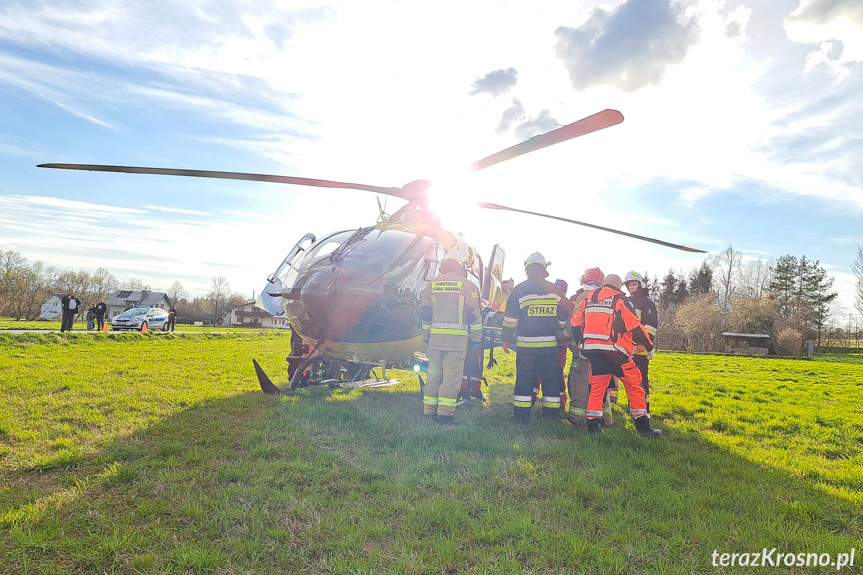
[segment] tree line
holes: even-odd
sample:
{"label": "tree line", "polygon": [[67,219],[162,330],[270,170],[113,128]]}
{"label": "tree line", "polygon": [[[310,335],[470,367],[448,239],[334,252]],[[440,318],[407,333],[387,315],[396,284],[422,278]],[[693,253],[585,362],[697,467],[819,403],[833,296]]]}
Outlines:
{"label": "tree line", "polygon": [[[11,250],[0,250],[0,316],[9,317],[20,320],[34,320],[40,317],[42,304],[56,293],[67,293],[73,289],[82,304],[82,312],[101,300],[107,301],[117,290],[142,291],[161,291],[136,278],[120,281],[108,270],[100,267],[94,271],[79,270],[75,271],[59,268],[39,261],[31,263],[19,253]],[[206,296],[190,299],[180,281],[176,281],[165,291],[170,303],[176,307],[179,317],[192,321],[207,321],[217,325],[231,308],[247,301],[242,295],[231,290],[228,282],[223,276],[213,277],[210,290]]]}
{"label": "tree line", "polygon": [[[699,351],[723,351],[723,332],[770,335],[778,353],[785,355],[800,355],[806,340],[815,340],[819,346],[828,338],[836,338],[836,328],[829,330],[835,316],[831,313],[838,293],[833,290],[834,278],[829,276],[819,261],[787,254],[773,260],[759,259],[743,262],[742,253],[729,246],[726,250],[706,260],[686,274],[670,269],[662,278],[651,281],[652,294],[655,298],[660,317],[660,333],[667,347]],[[858,260],[853,266],[858,277],[857,309],[863,314],[863,248],[858,248]]]}

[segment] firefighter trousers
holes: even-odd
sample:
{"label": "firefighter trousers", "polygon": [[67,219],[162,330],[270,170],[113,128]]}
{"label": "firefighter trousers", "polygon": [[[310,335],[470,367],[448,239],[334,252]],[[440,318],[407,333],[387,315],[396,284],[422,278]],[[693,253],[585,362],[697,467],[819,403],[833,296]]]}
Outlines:
{"label": "firefighter trousers", "polygon": [[470,349],[466,352],[461,387],[459,393],[459,398],[467,398],[471,397],[478,398],[483,398],[481,386],[483,374],[483,364],[484,356],[482,347],[476,349]]}
{"label": "firefighter trousers", "polygon": [[450,351],[427,349],[427,356],[429,360],[428,371],[428,380],[423,389],[423,413],[429,415],[452,416],[455,412],[458,392],[461,385],[466,351]]}
{"label": "firefighter trousers", "polygon": [[648,410],[648,416],[650,411],[649,371],[649,360],[646,355],[639,355],[637,354],[633,356],[633,360],[640,372],[642,379],[641,386],[645,394],[646,409]]}
{"label": "firefighter trousers", "polygon": [[555,347],[552,353],[540,353],[521,351],[516,355],[516,378],[513,405],[513,416],[516,421],[530,422],[534,386],[538,380],[541,382],[543,418],[559,419],[560,409],[561,371],[557,363],[557,351]]}
{"label": "firefighter trousers", "polygon": [[[571,422],[578,425],[585,425],[588,402],[591,392],[590,379],[590,364],[587,359],[574,357],[571,363],[568,382],[570,400],[568,417]],[[605,391],[602,409],[603,415],[603,424],[610,427],[613,422],[610,399]]]}
{"label": "firefighter trousers", "polygon": [[603,416],[602,408],[607,389],[612,380],[612,376],[617,376],[625,388],[628,400],[630,413],[634,418],[646,416],[648,412],[646,407],[645,394],[641,386],[641,374],[638,368],[631,358],[621,352],[603,351],[585,352],[588,357],[590,364],[590,394],[588,402],[586,416],[587,420],[598,419]]}

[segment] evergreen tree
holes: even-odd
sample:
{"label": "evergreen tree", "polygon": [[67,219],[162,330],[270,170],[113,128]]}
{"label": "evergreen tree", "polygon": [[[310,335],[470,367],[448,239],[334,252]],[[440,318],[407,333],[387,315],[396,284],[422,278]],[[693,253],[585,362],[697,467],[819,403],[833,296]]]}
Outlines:
{"label": "evergreen tree", "polygon": [[661,307],[668,309],[674,305],[675,291],[677,283],[677,279],[673,269],[669,269],[659,286],[659,303]]}
{"label": "evergreen tree", "polygon": [[796,257],[792,255],[784,255],[777,259],[774,268],[773,277],[770,285],[770,289],[777,303],[780,312],[785,315],[791,314],[796,309],[793,303],[797,273],[798,273],[798,261]]}
{"label": "evergreen tree", "polygon": [[804,285],[804,305],[809,311],[809,315],[817,333],[818,344],[820,345],[822,332],[828,317],[831,303],[838,297],[838,293],[831,290],[834,282],[833,276],[828,278],[826,270],[820,266],[820,262],[817,260],[813,262],[809,262],[801,281]]}
{"label": "evergreen tree", "polygon": [[692,269],[689,275],[689,292],[692,294],[705,294],[711,292],[713,281],[713,271],[707,260],[704,260],[700,267]]}

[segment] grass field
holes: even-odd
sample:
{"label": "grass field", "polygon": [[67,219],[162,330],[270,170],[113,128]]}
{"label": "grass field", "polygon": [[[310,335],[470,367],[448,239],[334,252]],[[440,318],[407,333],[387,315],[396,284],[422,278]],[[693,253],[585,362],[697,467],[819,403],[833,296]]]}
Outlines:
{"label": "grass field", "polygon": [[596,574],[685,573],[834,572],[828,568],[724,568],[711,565],[712,551],[741,553],[776,547],[781,552],[845,554],[856,548],[856,571],[863,560],[863,363],[858,356],[809,361],[657,354],[651,368],[655,424],[667,434],[660,440],[641,440],[619,407],[615,407],[616,425],[597,437],[567,425],[510,423],[514,357],[497,354],[501,364],[489,372],[490,402],[458,408],[459,427],[451,430],[423,420],[414,374],[397,372],[405,384],[374,390],[311,389],[276,399],[260,393],[250,362],[256,356],[277,383],[284,383],[288,334],[110,335],[0,334],[0,573],[585,573]]}
{"label": "grass field", "polygon": [[[36,321],[18,320],[7,317],[0,317],[0,330],[32,330],[59,331],[61,327],[61,319]],[[263,331],[260,329],[248,328],[199,326],[184,324],[176,324],[175,331],[221,331],[256,332]],[[86,321],[77,321],[73,327],[74,331],[79,331],[86,332]],[[274,331],[269,329],[264,331]]]}

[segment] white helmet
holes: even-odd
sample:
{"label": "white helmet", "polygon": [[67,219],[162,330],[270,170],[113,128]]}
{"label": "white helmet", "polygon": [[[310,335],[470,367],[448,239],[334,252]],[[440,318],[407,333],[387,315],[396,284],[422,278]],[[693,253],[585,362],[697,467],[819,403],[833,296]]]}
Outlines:
{"label": "white helmet", "polygon": [[551,263],[546,261],[545,257],[539,252],[535,252],[526,259],[524,263],[525,271],[527,273],[529,267],[535,264],[541,266],[542,270],[541,277],[548,277],[548,272],[546,268]]}
{"label": "white helmet", "polygon": [[638,281],[642,289],[646,288],[645,282],[643,276],[637,272],[633,271],[629,271],[626,275],[624,279],[624,284],[633,281]]}
{"label": "white helmet", "polygon": [[545,268],[551,263],[546,261],[545,257],[539,252],[534,252],[525,260],[524,264],[525,268],[533,264],[539,264]]}

